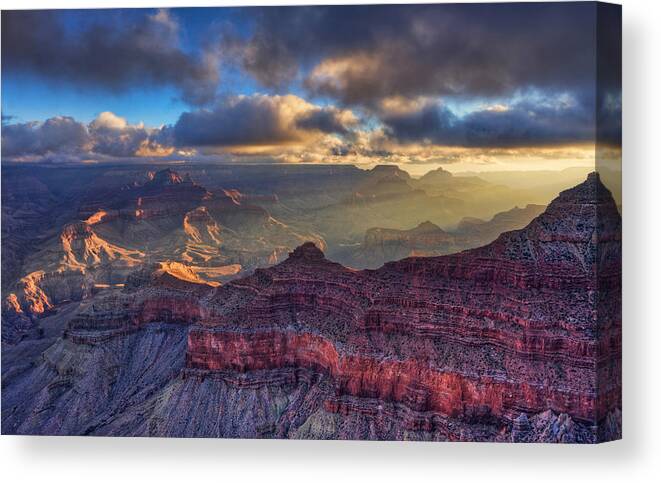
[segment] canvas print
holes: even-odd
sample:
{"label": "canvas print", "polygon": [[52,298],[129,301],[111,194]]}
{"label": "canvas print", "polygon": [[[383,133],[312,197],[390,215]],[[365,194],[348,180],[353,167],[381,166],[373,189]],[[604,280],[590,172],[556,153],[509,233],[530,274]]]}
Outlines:
{"label": "canvas print", "polygon": [[437,4],[86,10],[6,10],[2,12],[2,434],[7,435],[56,435],[560,443],[598,443],[621,438],[621,6],[592,2]]}

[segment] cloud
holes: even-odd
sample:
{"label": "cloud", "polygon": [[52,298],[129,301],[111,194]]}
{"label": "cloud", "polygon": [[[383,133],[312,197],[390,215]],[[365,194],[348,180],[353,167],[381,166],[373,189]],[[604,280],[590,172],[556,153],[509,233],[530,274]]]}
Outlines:
{"label": "cloud", "polygon": [[604,146],[621,146],[622,140],[622,103],[621,90],[607,92],[601,93],[597,100],[598,104],[597,114],[597,126],[596,133],[597,143]]}
{"label": "cloud", "polygon": [[111,112],[101,112],[89,125],[79,122],[70,117],[54,117],[41,122],[2,125],[2,154],[12,160],[39,160],[45,157],[63,159],[67,161],[84,160],[126,160],[131,158],[176,156],[201,159],[207,156],[224,154],[289,156],[302,151],[314,152],[317,157],[327,153],[343,139],[352,137],[359,121],[351,111],[330,106],[317,106],[293,95],[273,96],[255,94],[250,96],[234,96],[221,99],[210,109],[199,109],[183,113],[175,124],[156,128],[146,127],[143,123],[132,125],[123,118]]}
{"label": "cloud", "polygon": [[241,148],[279,146],[304,143],[323,134],[346,134],[357,121],[354,115],[349,111],[331,107],[323,107],[316,106],[299,97],[293,95],[277,96],[256,94],[248,96],[234,96],[221,99],[212,109],[204,109],[183,113],[173,128],[172,134],[176,145],[202,148],[207,150],[233,148]]}
{"label": "cloud", "polygon": [[123,118],[109,111],[104,111],[99,114],[90,124],[90,128],[97,130],[123,130],[127,128],[128,122]]}
{"label": "cloud", "polygon": [[274,8],[258,9],[251,13],[255,20],[254,33],[242,43],[242,66],[265,86],[273,87],[296,80],[301,75],[306,77],[305,85],[312,93],[335,97],[348,104],[372,104],[383,98],[394,96],[488,96],[505,95],[520,88],[531,87],[565,90],[584,87],[595,82],[595,6],[588,4],[519,4],[345,6]]}
{"label": "cloud", "polygon": [[[364,128],[363,124],[355,124],[352,112],[336,108],[316,106],[300,99],[275,96],[249,96],[239,99],[227,99],[212,110],[194,110],[189,118],[182,116],[180,123],[209,121],[204,139],[177,138],[175,126],[152,128],[139,124],[131,125],[125,119],[110,112],[103,112],[88,125],[67,117],[55,117],[45,121],[2,125],[2,161],[61,162],[73,163],[88,162],[131,162],[157,157],[161,161],[238,162],[283,163],[350,163],[367,166],[381,163],[426,166],[466,163],[476,169],[480,166],[496,163],[509,166],[560,163],[565,166],[594,163],[594,146],[582,145],[576,146],[550,145],[544,148],[536,145],[520,147],[509,146],[490,147],[491,141],[483,146],[439,145],[407,135],[401,127],[397,137],[390,126]],[[253,138],[231,137],[232,132],[225,123],[230,113],[248,112],[252,110],[257,114],[235,119],[235,123],[248,123],[269,109],[277,127],[252,131]],[[416,119],[416,113],[437,109],[435,116],[442,117],[443,105],[429,100],[419,100],[408,104],[387,103],[390,115],[402,122],[405,116]],[[518,108],[486,106],[479,112],[500,115],[522,110]],[[448,134],[440,135],[431,128],[427,135],[436,142],[447,141]],[[324,118],[332,112],[337,120],[319,122],[319,118]],[[453,122],[461,121],[461,116],[452,115]],[[187,142],[208,143],[200,147]],[[548,110],[557,103],[547,103]],[[566,110],[572,103],[564,103]],[[347,133],[326,132],[337,130]]]}
{"label": "cloud", "polygon": [[72,117],[58,116],[47,120],[43,123],[33,122],[2,125],[2,156],[41,155],[54,152],[63,153],[74,153],[86,150],[91,146],[91,139],[85,125],[76,121]]}
{"label": "cloud", "polygon": [[300,129],[316,131],[326,133],[349,134],[351,127],[358,124],[358,120],[352,112],[347,110],[341,110],[335,107],[326,107],[322,108],[316,108],[297,118],[296,123],[296,127]]}
{"label": "cloud", "polygon": [[118,157],[147,156],[163,156],[171,154],[175,149],[163,143],[164,139],[161,129],[146,128],[143,124],[135,125],[129,125],[125,119],[118,116],[111,112],[102,112],[95,120],[90,123],[88,128],[93,141],[93,152],[100,154]]}
{"label": "cloud", "polygon": [[206,103],[214,97],[219,81],[217,58],[210,50],[195,54],[184,51],[179,44],[177,23],[164,9],[153,14],[137,17],[104,15],[104,23],[86,22],[79,33],[65,28],[61,12],[43,11],[2,11],[2,49],[3,69],[7,72],[21,71],[76,84],[118,91],[141,85],[173,86],[179,90],[184,100],[194,104]]}
{"label": "cloud", "polygon": [[141,124],[131,125],[124,119],[110,112],[102,112],[97,118],[87,125],[72,118],[63,116],[51,118],[43,122],[33,122],[13,124],[4,124],[2,128],[2,155],[15,159],[45,156],[50,157],[55,156],[71,161],[97,157],[104,158],[128,158],[144,156],[166,156],[173,153],[174,148],[166,144],[168,140],[163,128],[148,128]]}
{"label": "cloud", "polygon": [[455,113],[440,101],[428,102],[416,110],[381,114],[381,119],[390,138],[400,143],[417,143],[446,146],[502,148],[558,145],[591,142],[595,140],[595,123],[594,112],[568,95],[560,95],[549,98],[530,100],[526,99],[520,100],[510,105],[496,104],[483,106],[479,109],[460,116]]}

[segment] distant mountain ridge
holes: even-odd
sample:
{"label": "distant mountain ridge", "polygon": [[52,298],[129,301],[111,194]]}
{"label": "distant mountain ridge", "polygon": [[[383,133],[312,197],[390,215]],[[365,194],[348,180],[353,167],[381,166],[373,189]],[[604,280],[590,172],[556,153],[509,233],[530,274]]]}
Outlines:
{"label": "distant mountain ridge", "polygon": [[544,211],[545,206],[532,204],[522,208],[516,207],[508,211],[496,214],[491,220],[487,221],[476,218],[463,218],[455,230],[447,231],[428,221],[424,222],[409,230],[401,230],[375,227],[367,230],[363,241],[360,245],[347,247],[332,252],[331,258],[357,268],[377,268],[387,262],[412,256],[435,256],[448,254],[484,245],[496,239],[501,233],[512,230],[522,228]]}

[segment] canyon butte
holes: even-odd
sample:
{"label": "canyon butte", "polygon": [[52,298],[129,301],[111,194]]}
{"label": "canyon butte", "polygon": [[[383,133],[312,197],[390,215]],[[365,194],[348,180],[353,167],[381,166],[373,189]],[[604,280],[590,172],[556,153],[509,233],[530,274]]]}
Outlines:
{"label": "canyon butte", "polygon": [[[492,221],[468,218],[475,199],[502,198],[503,186],[490,191],[479,181],[437,175],[414,181],[392,168],[365,173],[344,172],[340,188],[313,206],[288,186],[276,186],[277,197],[250,195],[250,190],[208,189],[171,171],[153,174],[130,186],[114,187],[109,195],[79,204],[71,215],[80,221],[40,233],[41,256],[31,257],[19,241],[6,235],[3,215],[3,241],[22,261],[11,266],[19,283],[3,290],[2,433],[9,434],[525,442],[592,443],[621,438],[621,217],[616,203],[596,172],[558,195],[545,207],[528,207],[506,216],[512,205],[479,215]],[[32,201],[17,193],[10,221],[38,232],[33,220],[48,216],[46,208],[21,217]],[[409,219],[410,226],[380,226],[431,202],[437,203],[427,219]],[[338,263],[376,248],[382,249],[361,267]],[[345,240],[338,221],[348,213],[371,213],[374,223],[352,215]],[[513,230],[502,219],[529,217]],[[37,261],[48,254],[48,266],[39,273]],[[405,207],[393,217],[386,217],[393,204]],[[52,195],[33,179],[50,206]],[[70,291],[59,294],[64,280],[73,280]]]}

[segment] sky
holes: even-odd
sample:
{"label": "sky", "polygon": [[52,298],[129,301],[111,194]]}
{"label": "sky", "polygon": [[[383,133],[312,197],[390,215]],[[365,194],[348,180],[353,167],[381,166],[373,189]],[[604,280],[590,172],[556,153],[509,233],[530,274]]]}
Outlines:
{"label": "sky", "polygon": [[450,170],[554,169],[595,164],[595,144],[618,152],[621,136],[621,66],[619,10],[598,10],[593,2],[579,3],[414,5],[84,10],[2,11],[2,160],[17,162],[162,162],[184,160],[193,162],[397,164],[413,172],[444,167]]}

